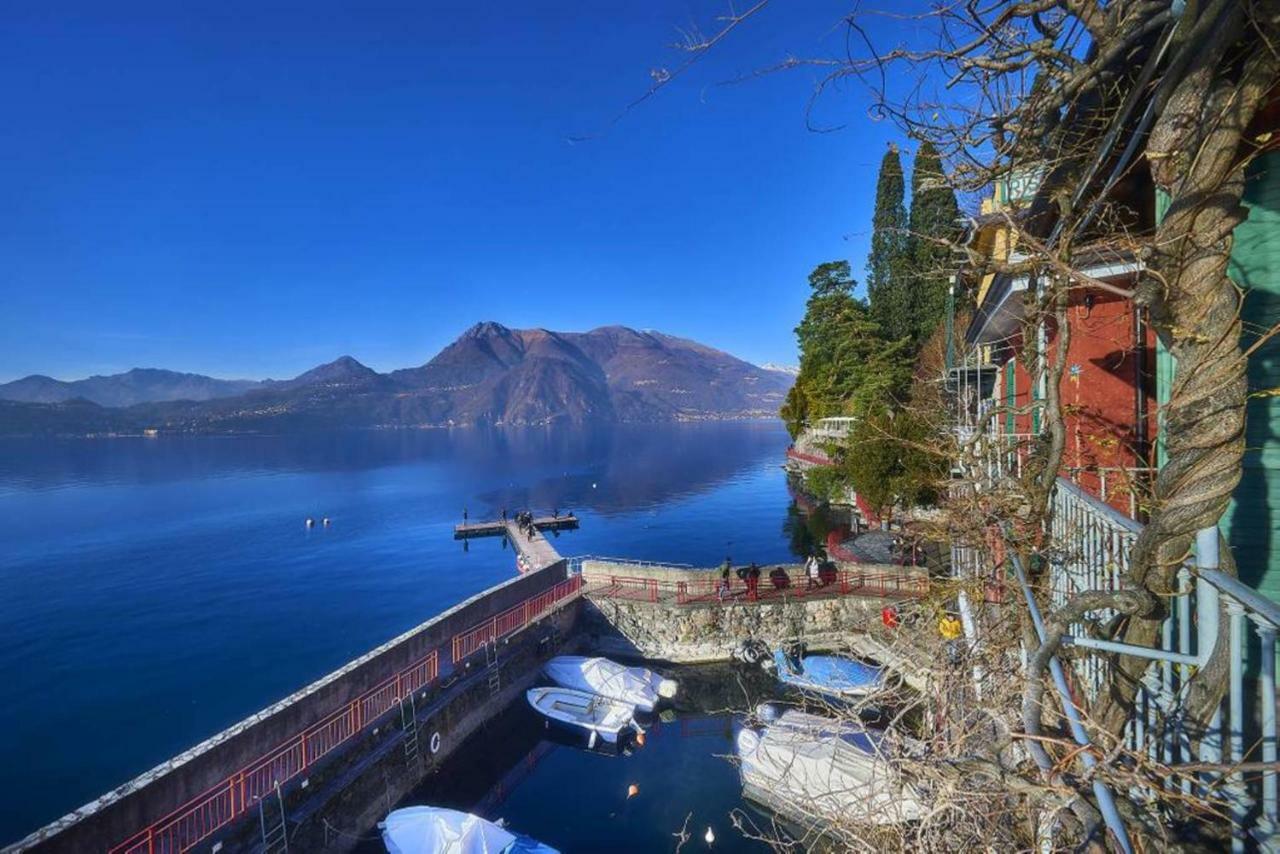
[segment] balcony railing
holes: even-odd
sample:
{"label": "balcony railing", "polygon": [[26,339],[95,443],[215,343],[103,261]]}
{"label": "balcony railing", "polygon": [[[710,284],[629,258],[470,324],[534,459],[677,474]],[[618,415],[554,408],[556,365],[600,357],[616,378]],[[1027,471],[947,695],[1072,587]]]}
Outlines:
{"label": "balcony railing", "polygon": [[[1123,733],[1131,765],[1142,759],[1164,766],[1163,785],[1185,797],[1226,804],[1229,815],[1233,851],[1243,851],[1252,845],[1268,851],[1280,846],[1277,794],[1276,640],[1280,627],[1280,605],[1218,569],[1219,532],[1213,527],[1200,533],[1195,560],[1179,570],[1178,594],[1174,596],[1156,648],[1136,648],[1092,636],[1091,628],[1114,616],[1108,611],[1092,612],[1071,628],[1068,642],[1085,653],[1074,658],[1074,689],[1068,692],[1086,710],[1108,683],[1110,671],[1101,653],[1117,653],[1151,660],[1136,698],[1135,711]],[[1064,479],[1059,479],[1054,496],[1048,544],[1043,552],[1047,560],[1048,604],[1055,609],[1080,592],[1120,590],[1129,570],[1132,547],[1143,526]],[[1187,699],[1192,677],[1214,654],[1221,621],[1228,621],[1228,692],[1198,744],[1193,744],[1187,728]],[[954,544],[951,564],[956,575],[989,579],[1002,577],[1003,543],[993,548]],[[1256,677],[1249,677],[1247,650],[1257,644]],[[966,624],[975,626],[975,608],[965,602]],[[1151,792],[1133,791],[1131,797],[1148,797]],[[1008,555],[1022,576],[1021,561]],[[1029,607],[1035,599],[1024,585]]]}

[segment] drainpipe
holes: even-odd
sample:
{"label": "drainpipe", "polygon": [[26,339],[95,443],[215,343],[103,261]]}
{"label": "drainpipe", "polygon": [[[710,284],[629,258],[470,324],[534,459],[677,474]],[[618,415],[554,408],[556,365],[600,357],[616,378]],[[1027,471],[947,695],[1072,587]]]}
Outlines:
{"label": "drainpipe", "polygon": [[[1063,669],[1058,657],[1054,654],[1049,661],[1051,675],[1069,724],[1072,735],[1078,745],[1089,748],[1091,743],[1069,689]],[[1126,854],[1132,854],[1133,848],[1124,823],[1118,811],[1111,790],[1102,780],[1095,777],[1092,787],[1105,823],[1121,850]],[[1020,556],[1011,549],[1009,554],[1023,592],[1036,633],[1041,643],[1045,641],[1046,633],[1042,616],[1028,581]],[[1031,751],[1043,771],[1052,771],[1053,761],[1042,751]],[[1089,749],[1079,752],[1086,769],[1092,770],[1098,764]]]}
{"label": "drainpipe", "polygon": [[1146,323],[1144,317],[1145,309],[1133,305],[1134,315],[1135,366],[1135,426],[1137,450],[1140,459],[1144,465],[1149,464],[1147,425],[1147,408],[1146,379],[1147,371],[1145,342],[1146,338]]}

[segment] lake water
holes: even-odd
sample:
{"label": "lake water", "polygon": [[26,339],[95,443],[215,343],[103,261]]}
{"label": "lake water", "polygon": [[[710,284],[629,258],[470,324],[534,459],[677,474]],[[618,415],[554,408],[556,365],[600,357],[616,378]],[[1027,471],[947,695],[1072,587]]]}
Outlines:
{"label": "lake water", "polygon": [[[782,562],[815,533],[800,524],[781,468],[788,437],[779,422],[736,422],[604,428],[341,433],[272,438],[182,438],[0,442],[0,792],[0,841],[11,841],[269,704],[445,608],[514,574],[514,558],[499,539],[473,541],[467,551],[451,537],[465,507],[473,519],[496,515],[502,507],[571,510],[581,516],[582,530],[562,535],[555,544],[566,555],[598,554],[713,565],[730,551],[736,561]],[[306,516],[331,517],[332,528],[305,530]]]}

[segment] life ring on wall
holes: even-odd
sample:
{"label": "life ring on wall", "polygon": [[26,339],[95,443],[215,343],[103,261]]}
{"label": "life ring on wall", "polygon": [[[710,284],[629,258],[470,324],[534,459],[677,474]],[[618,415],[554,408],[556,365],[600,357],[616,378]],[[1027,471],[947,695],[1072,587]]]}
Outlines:
{"label": "life ring on wall", "polygon": [[436,731],[432,733],[429,742],[429,747],[430,751],[433,755],[439,752],[441,744],[441,737],[440,732]]}
{"label": "life ring on wall", "polygon": [[882,609],[881,616],[883,625],[887,628],[893,629],[898,627],[899,623],[899,616],[896,608],[889,605]]}

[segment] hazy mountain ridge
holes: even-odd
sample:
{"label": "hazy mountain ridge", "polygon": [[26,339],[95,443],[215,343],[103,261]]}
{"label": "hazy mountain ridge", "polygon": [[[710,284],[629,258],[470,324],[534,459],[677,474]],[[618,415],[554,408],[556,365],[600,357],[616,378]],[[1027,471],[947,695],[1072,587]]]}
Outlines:
{"label": "hazy mountain ridge", "polygon": [[112,375],[95,375],[81,380],[65,381],[42,375],[32,375],[7,383],[0,384],[0,400],[36,403],[57,403],[81,399],[106,407],[123,407],[141,403],[171,400],[201,401],[238,395],[263,385],[263,381],[215,378],[203,375],[148,368],[135,368],[124,373]]}
{"label": "hazy mountain ridge", "polygon": [[485,424],[520,425],[596,421],[645,422],[774,416],[792,382],[786,375],[762,369],[699,342],[614,325],[582,333],[561,333],[542,329],[514,330],[490,321],[471,327],[424,365],[380,374],[347,355],[289,380],[256,382],[242,393],[198,400],[151,401],[120,408],[103,407],[88,399],[10,403],[0,408],[0,434],[136,432],[152,428],[164,432],[274,432],[323,427],[429,427]]}

